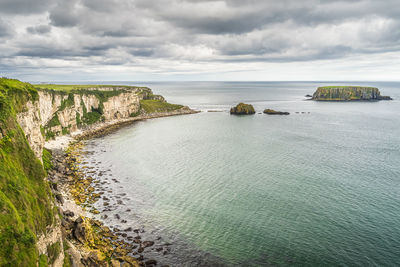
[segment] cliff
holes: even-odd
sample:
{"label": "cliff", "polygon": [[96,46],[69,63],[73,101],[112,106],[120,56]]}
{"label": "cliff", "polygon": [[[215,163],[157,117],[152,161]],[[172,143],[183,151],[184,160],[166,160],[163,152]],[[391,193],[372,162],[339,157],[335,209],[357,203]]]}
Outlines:
{"label": "cliff", "polygon": [[0,248],[0,266],[6,265],[19,266],[61,266],[64,259],[64,248],[60,220],[57,210],[49,184],[46,179],[49,162],[49,153],[44,150],[44,142],[57,136],[75,132],[99,125],[142,117],[162,116],[193,113],[189,108],[167,103],[162,96],[154,95],[149,88],[125,86],[68,86],[46,85],[35,86],[12,79],[0,78],[0,240],[2,244]]}
{"label": "cliff", "polygon": [[323,101],[366,101],[387,100],[392,99],[388,96],[381,96],[379,89],[374,87],[369,87],[347,86],[328,86],[326,87],[319,87],[312,96],[312,100]]}
{"label": "cliff", "polygon": [[[79,129],[84,129],[94,124],[103,123],[115,120],[137,116],[142,113],[146,113],[149,107],[160,106],[161,108],[153,111],[161,112],[183,108],[183,106],[166,103],[163,97],[158,95],[154,95],[150,89],[145,87],[109,86],[102,87],[84,86],[80,85],[74,86],[41,85],[37,86],[38,100],[29,100],[25,103],[23,111],[17,114],[17,120],[22,128],[31,147],[37,157],[41,159],[44,142],[57,136],[75,132]],[[147,103],[151,100],[151,106]]]}

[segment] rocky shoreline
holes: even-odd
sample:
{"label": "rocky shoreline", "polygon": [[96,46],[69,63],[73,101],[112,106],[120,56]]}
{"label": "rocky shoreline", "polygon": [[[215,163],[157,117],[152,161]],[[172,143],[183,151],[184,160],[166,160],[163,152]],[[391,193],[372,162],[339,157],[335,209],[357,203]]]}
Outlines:
{"label": "rocky shoreline", "polygon": [[[98,220],[93,219],[93,214],[105,216],[92,205],[101,198],[106,211],[108,206],[107,197],[102,196],[107,187],[104,181],[101,181],[102,172],[86,165],[82,158],[84,154],[82,140],[109,133],[122,126],[141,120],[170,116],[198,113],[186,107],[176,111],[141,115],[135,117],[113,121],[92,126],[76,133],[69,138],[49,142],[46,146],[52,153],[52,161],[53,167],[49,172],[48,179],[61,216],[61,230],[64,242],[63,247],[67,266],[166,266],[168,265],[158,265],[157,261],[143,255],[148,250],[155,251],[164,255],[169,253],[169,244],[162,244],[159,239],[155,240],[142,240],[141,234],[144,229],[135,229],[128,227],[122,230],[112,226],[108,227]],[[123,219],[121,223],[127,222]]]}

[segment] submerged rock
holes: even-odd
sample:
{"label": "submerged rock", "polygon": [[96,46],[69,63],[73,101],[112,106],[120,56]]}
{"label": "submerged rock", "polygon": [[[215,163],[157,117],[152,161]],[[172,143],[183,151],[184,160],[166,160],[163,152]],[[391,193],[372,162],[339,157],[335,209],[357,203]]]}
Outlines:
{"label": "submerged rock", "polygon": [[145,262],[145,264],[146,266],[150,266],[157,265],[157,261],[155,260],[149,260]]}
{"label": "submerged rock", "polygon": [[241,115],[248,115],[255,114],[255,112],[254,107],[250,104],[240,103],[236,106],[231,108],[230,110],[230,114]]}

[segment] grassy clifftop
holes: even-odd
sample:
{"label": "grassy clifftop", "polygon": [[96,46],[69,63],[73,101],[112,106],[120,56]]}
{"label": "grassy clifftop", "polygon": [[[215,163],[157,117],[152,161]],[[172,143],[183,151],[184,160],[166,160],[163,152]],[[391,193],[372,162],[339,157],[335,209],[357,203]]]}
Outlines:
{"label": "grassy clifftop", "polygon": [[140,103],[141,111],[147,114],[151,113],[164,112],[168,112],[173,111],[179,109],[183,107],[182,105],[172,104],[168,103],[164,101],[156,100],[141,100]]}
{"label": "grassy clifftop", "polygon": [[70,85],[50,84],[34,84],[35,88],[42,89],[53,90],[67,92],[75,91],[79,90],[98,89],[106,88],[113,89],[123,89],[138,88],[149,89],[146,87],[126,86],[124,85],[75,85]]}
{"label": "grassy clifftop", "polygon": [[54,213],[50,197],[51,193],[48,185],[44,178],[46,174],[40,161],[36,158],[16,120],[16,113],[23,111],[25,103],[29,100],[37,100],[38,94],[35,88],[30,84],[10,79],[0,78],[0,244],[0,266],[6,265],[13,266],[36,266],[39,256],[35,244],[37,235],[44,232],[47,226],[51,225],[54,220]]}

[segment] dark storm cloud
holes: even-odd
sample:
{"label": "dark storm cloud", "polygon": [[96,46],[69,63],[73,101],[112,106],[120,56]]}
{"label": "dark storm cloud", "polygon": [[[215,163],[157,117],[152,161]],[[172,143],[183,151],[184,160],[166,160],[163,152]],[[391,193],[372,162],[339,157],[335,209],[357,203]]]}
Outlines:
{"label": "dark storm cloud", "polygon": [[0,0],[0,38],[15,33],[5,44],[4,38],[0,39],[1,58],[13,56],[17,58],[50,60],[59,59],[80,61],[83,68],[87,64],[137,64],[136,59],[141,60],[141,64],[153,67],[153,61],[163,60],[166,68],[177,61],[188,62],[194,66],[199,63],[250,62],[288,62],[307,61],[342,58],[363,54],[380,54],[400,51],[400,2],[396,0],[377,1],[373,0],[310,0],[306,1],[290,0],[227,0],[223,1],[205,0],[67,0]]}

